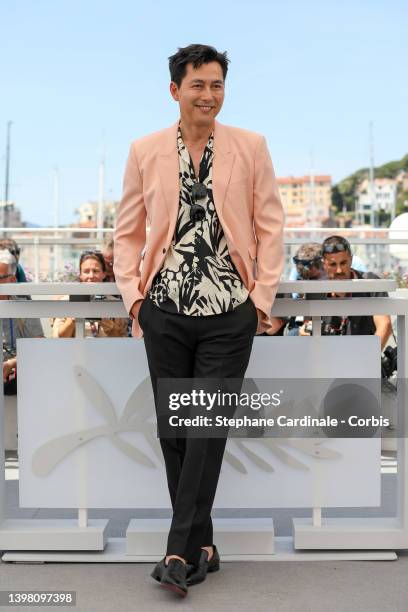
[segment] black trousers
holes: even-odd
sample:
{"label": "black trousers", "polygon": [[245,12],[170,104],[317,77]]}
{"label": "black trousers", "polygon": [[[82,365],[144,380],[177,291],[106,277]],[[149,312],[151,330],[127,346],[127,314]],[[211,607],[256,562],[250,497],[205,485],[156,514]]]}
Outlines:
{"label": "black trousers", "polygon": [[[251,298],[231,312],[203,317],[195,317],[166,312],[155,305],[150,299],[146,298],[139,311],[139,322],[144,334],[144,340],[152,384],[157,407],[157,386],[159,378],[243,378],[247,369],[257,325],[257,312]],[[159,438],[164,458],[169,491],[173,510],[173,516],[168,538],[166,555],[174,554],[181,556],[191,563],[198,564],[202,546],[213,545],[213,531],[211,513],[226,443],[226,438]]]}

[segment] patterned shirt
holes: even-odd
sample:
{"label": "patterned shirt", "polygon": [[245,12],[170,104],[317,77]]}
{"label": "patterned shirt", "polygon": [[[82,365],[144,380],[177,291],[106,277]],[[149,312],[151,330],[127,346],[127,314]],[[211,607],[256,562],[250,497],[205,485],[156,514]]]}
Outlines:
{"label": "patterned shirt", "polygon": [[205,316],[219,314],[233,310],[247,300],[248,292],[231,259],[224,233],[214,206],[212,183],[212,173],[214,137],[212,132],[204,150],[200,163],[199,180],[207,188],[207,197],[197,201],[206,211],[203,219],[195,222],[190,219],[190,211],[192,203],[192,187],[197,181],[192,160],[182,138],[181,131],[179,126],[177,139],[179,162],[179,181],[180,191],[178,216],[174,236],[161,269],[155,277],[148,295],[155,305],[166,311],[192,316]]}

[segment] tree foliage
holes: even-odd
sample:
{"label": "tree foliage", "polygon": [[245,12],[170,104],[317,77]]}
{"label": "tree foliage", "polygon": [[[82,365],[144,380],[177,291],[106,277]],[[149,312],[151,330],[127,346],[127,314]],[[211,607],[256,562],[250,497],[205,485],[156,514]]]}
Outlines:
{"label": "tree foliage", "polygon": [[[358,186],[362,183],[364,179],[369,178],[369,168],[362,168],[345,178],[332,188],[332,203],[338,212],[345,211],[354,211],[355,207],[355,193]],[[374,168],[374,174],[375,178],[395,178],[401,170],[408,173],[408,154],[398,161],[391,161],[378,167]],[[408,202],[408,192],[400,190],[397,194],[397,214],[406,210],[405,202]]]}

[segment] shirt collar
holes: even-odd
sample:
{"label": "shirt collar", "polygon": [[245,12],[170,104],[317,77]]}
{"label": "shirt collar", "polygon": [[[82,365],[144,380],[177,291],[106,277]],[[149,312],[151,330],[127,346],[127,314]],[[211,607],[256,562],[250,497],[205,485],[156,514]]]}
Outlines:
{"label": "shirt collar", "polygon": [[[180,156],[188,162],[190,161],[189,156],[190,158],[187,148],[184,143],[182,136],[180,124],[179,123],[177,134],[177,142],[178,152]],[[212,153],[214,148],[214,131],[212,131],[210,135],[205,148],[208,148]]]}

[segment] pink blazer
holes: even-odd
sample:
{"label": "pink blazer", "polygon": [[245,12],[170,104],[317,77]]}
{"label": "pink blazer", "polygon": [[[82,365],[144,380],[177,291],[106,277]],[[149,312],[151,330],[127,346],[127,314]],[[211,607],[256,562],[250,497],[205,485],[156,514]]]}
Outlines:
{"label": "pink blazer", "polygon": [[[264,313],[256,333],[260,333],[270,326],[270,314],[284,264],[283,241],[284,217],[272,163],[264,137],[259,134],[215,122],[214,135],[213,186],[214,202],[220,222],[223,228],[231,257],[256,307]],[[116,282],[128,313],[137,300],[136,313],[163,263],[174,234],[179,204],[179,166],[177,146],[177,124],[132,142],[124,178],[123,196],[119,206],[114,241],[114,270]],[[132,334],[138,338],[143,335],[136,316],[133,321]],[[151,228],[146,233],[146,225]]]}

